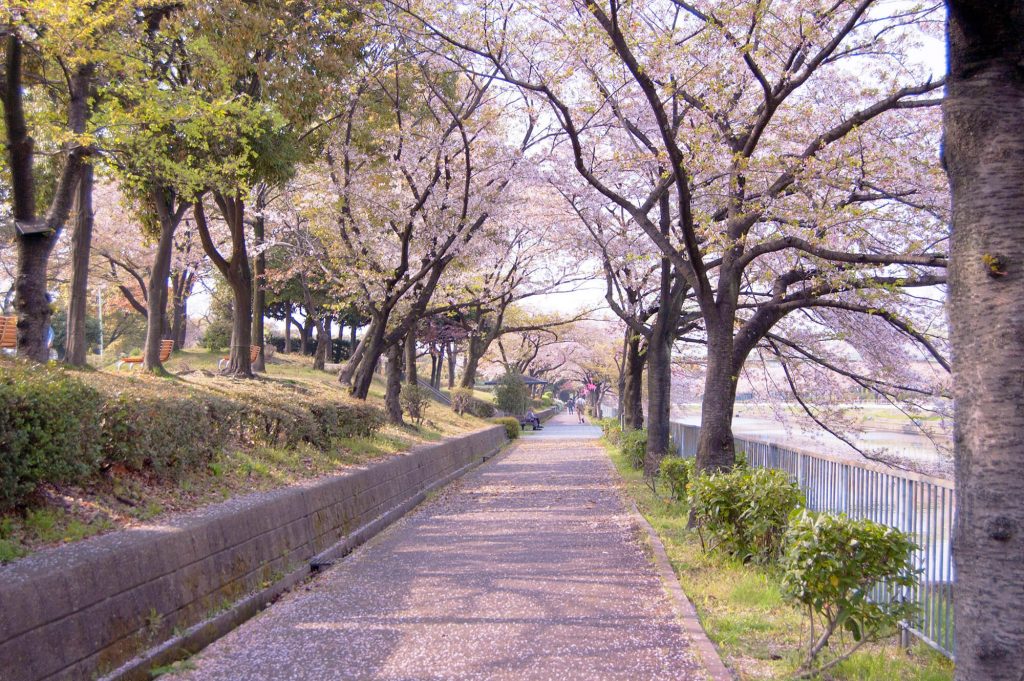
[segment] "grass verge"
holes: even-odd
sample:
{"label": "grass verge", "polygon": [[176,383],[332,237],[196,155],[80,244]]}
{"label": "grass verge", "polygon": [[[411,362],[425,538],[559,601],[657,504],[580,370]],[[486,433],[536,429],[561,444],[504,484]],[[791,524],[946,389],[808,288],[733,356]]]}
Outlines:
{"label": "grass verge", "polygon": [[[705,631],[718,648],[725,663],[744,681],[791,678],[799,664],[808,632],[805,616],[786,600],[779,587],[779,577],[774,568],[742,564],[723,555],[703,552],[698,534],[687,529],[688,509],[684,503],[668,501],[652,490],[617,447],[605,443],[606,449],[623,480],[625,491],[658,533],[684,591],[694,604]],[[920,643],[904,651],[894,641],[868,646],[821,678],[836,681],[952,681],[953,665],[949,660]]]}

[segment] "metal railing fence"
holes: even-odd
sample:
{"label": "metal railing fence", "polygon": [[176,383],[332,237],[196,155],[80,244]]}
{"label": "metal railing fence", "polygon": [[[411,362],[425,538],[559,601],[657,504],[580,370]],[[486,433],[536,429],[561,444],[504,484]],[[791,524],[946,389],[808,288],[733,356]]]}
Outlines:
{"label": "metal railing fence", "polygon": [[[805,492],[808,509],[820,511],[840,512],[856,518],[865,517],[910,534],[919,547],[914,561],[920,571],[917,585],[903,596],[919,604],[918,614],[908,627],[909,632],[952,659],[954,642],[953,613],[953,590],[954,580],[951,548],[951,536],[955,505],[953,481],[896,469],[871,461],[855,461],[836,456],[786,447],[772,441],[749,438],[736,438],[736,450],[745,452],[748,464],[753,467],[786,470]],[[671,434],[680,456],[691,457],[696,455],[700,428],[672,421]],[[886,598],[886,589],[879,588],[874,595]]]}

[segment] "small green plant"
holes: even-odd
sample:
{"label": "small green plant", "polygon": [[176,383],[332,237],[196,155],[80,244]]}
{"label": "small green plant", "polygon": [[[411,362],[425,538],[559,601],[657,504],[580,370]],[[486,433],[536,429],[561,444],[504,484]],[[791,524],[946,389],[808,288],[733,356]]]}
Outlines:
{"label": "small green plant", "polygon": [[505,426],[507,437],[511,440],[517,439],[520,435],[520,425],[517,418],[509,417],[502,417],[491,419],[491,422]]}
{"label": "small green plant", "polygon": [[676,456],[668,456],[662,459],[659,468],[659,474],[669,487],[671,498],[675,501],[685,501],[687,497],[686,487],[690,479],[694,478],[694,471],[695,463],[693,459],[686,459]]}
{"label": "small green plant", "polygon": [[400,400],[403,411],[413,420],[416,425],[420,425],[424,418],[429,398],[427,392],[418,385],[410,384],[406,384],[401,388]]}
{"label": "small green plant", "polygon": [[601,427],[603,436],[606,441],[613,445],[617,445],[621,442],[622,430],[618,418],[603,418],[598,421],[598,425]]}
{"label": "small green plant", "polygon": [[[837,665],[866,643],[880,640],[892,634],[900,622],[912,618],[917,605],[901,598],[904,590],[913,586],[917,577],[911,559],[916,547],[909,535],[867,519],[852,519],[843,514],[815,513],[802,510],[793,514],[785,537],[786,549],[781,562],[783,590],[786,596],[806,608],[811,626],[807,652],[800,670],[805,677],[817,675]],[[846,649],[834,652],[830,660],[819,664],[819,656],[827,649],[834,633],[848,631],[855,643]],[[884,590],[881,598],[871,598],[874,589]]]}
{"label": "small green plant", "polygon": [[530,396],[527,387],[520,374],[515,372],[508,372],[499,378],[494,390],[497,407],[509,415],[518,416],[525,414],[530,405]]}
{"label": "small green plant", "polygon": [[620,446],[623,453],[627,458],[630,464],[634,469],[638,470],[643,468],[647,442],[647,429],[638,429],[621,433]]}
{"label": "small green plant", "polygon": [[790,514],[804,504],[803,493],[784,471],[741,467],[729,472],[698,476],[689,483],[688,495],[703,545],[706,536],[713,544],[705,548],[720,548],[744,562],[768,563],[778,558],[783,545],[783,540]]}

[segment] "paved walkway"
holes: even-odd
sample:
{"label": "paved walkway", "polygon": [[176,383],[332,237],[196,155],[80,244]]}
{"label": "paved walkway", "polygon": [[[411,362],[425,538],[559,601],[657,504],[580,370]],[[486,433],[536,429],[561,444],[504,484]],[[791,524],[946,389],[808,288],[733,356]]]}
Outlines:
{"label": "paved walkway", "polygon": [[575,416],[561,414],[537,434],[527,434],[515,448],[465,476],[325,574],[284,599],[193,658],[195,669],[178,677],[197,680],[462,679],[574,679],[687,680],[704,678],[655,572],[643,552],[638,533],[615,490],[613,474],[601,448],[592,438],[600,431],[574,425]]}

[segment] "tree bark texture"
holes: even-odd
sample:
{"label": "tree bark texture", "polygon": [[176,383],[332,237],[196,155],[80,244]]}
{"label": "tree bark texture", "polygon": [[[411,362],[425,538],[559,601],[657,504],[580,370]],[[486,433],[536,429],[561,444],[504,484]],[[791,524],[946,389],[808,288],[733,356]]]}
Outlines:
{"label": "tree bark texture", "polygon": [[[381,356],[385,349],[384,339],[387,321],[375,319],[371,323],[370,328],[363,340],[362,354],[358,359],[355,371],[352,377],[351,395],[359,399],[366,399],[375,372]],[[399,343],[393,345],[398,348]]]}
{"label": "tree bark texture", "polygon": [[702,403],[701,422],[696,463],[697,468],[702,471],[729,470],[735,463],[735,448],[732,426],[738,371],[732,362],[733,348],[732,327],[718,328],[709,323],[708,328],[707,362]]}
{"label": "tree bark texture", "polygon": [[93,200],[94,171],[91,164],[85,164],[81,172],[77,190],[75,228],[72,240],[72,267],[67,318],[67,340],[65,361],[72,366],[85,366],[88,347],[86,335],[86,312],[88,297],[88,278],[91,242],[94,221]]}
{"label": "tree bark texture", "polygon": [[[259,248],[264,242],[265,221],[261,211],[253,222],[254,245],[258,251],[253,260],[254,271],[252,320],[251,329],[252,344],[261,346],[261,351],[252,365],[252,370],[258,372],[265,372],[264,341],[264,320],[266,304],[266,256]],[[257,204],[257,210],[262,210],[262,205]]]}
{"label": "tree bark texture", "polygon": [[661,460],[668,452],[670,436],[671,384],[671,354],[674,337],[673,328],[665,332],[655,328],[649,341],[647,352],[648,394],[647,445],[644,461],[644,470],[645,476],[651,477],[657,474]]}
{"label": "tree bark texture", "polygon": [[1021,681],[1024,668],[1024,580],[1020,577],[1024,556],[1024,201],[1024,2],[1005,0],[949,0],[949,76],[944,111],[945,139],[944,159],[951,184],[953,211],[949,294],[955,419],[956,518],[954,526],[956,678],[961,681]]}
{"label": "tree bark texture", "polygon": [[623,383],[621,391],[622,416],[623,429],[628,431],[643,428],[644,424],[643,403],[643,375],[647,357],[646,352],[641,349],[642,338],[631,331],[627,330],[626,350],[623,371]]}
{"label": "tree bark texture", "polygon": [[385,409],[389,422],[398,425],[404,425],[400,398],[402,383],[402,364],[403,350],[401,343],[387,347]]}
{"label": "tree bark texture", "polygon": [[418,324],[414,322],[411,326],[405,338],[404,345],[404,370],[405,383],[409,385],[416,385],[418,381],[417,360],[417,348],[416,341]]}
{"label": "tree bark texture", "polygon": [[147,329],[143,365],[144,369],[155,372],[162,372],[163,368],[160,356],[161,344],[165,337],[164,331],[167,315],[168,281],[170,274],[174,233],[178,223],[168,206],[162,192],[156,190],[153,197],[154,206],[157,212],[160,228],[160,234],[147,288]]}

